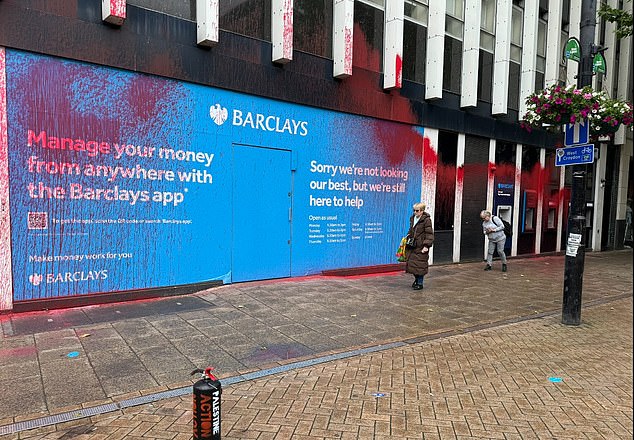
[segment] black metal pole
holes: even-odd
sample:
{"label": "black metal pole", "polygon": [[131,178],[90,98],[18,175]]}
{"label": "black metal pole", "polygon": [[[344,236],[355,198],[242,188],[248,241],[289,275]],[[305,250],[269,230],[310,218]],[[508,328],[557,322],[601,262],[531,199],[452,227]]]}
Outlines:
{"label": "black metal pole", "polygon": [[[585,225],[586,221],[585,208],[586,165],[574,165],[572,171],[572,182],[570,208],[567,226],[567,232],[562,315],[562,323],[569,325],[579,325],[581,321],[582,288],[585,254]],[[595,29],[596,25],[596,0],[582,0],[580,31],[581,58],[577,78],[577,88],[592,85]]]}

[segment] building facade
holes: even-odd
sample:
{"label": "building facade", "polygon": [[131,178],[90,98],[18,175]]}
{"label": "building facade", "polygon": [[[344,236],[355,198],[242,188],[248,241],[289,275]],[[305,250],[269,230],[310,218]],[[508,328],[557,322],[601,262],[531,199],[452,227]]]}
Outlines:
{"label": "building facade", "polygon": [[[565,245],[572,172],[555,164],[556,149],[562,147],[563,134],[538,130],[529,132],[519,127],[527,96],[552,84],[576,84],[577,64],[563,56],[567,40],[579,36],[581,1],[413,0],[81,0],[58,2],[39,0],[1,0],[0,15],[0,312],[189,292],[221,283],[299,276],[362,268],[373,271],[396,263],[394,253],[406,229],[413,202],[424,201],[437,231],[431,264],[482,260],[486,248],[478,213],[487,208],[512,223],[514,232],[506,247],[512,256],[561,252]],[[595,144],[595,162],[586,166],[586,247],[593,251],[623,248],[632,196],[632,131],[622,127],[615,135]],[[596,44],[605,47],[606,72],[595,75],[593,87],[632,101],[631,36],[617,41],[613,25],[597,18]],[[609,0],[610,6],[632,10],[632,2]]]}

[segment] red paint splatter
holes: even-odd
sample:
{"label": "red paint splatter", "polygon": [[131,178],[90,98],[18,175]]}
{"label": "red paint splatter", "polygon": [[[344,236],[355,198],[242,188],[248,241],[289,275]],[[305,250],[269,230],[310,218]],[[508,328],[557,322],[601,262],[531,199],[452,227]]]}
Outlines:
{"label": "red paint splatter", "polygon": [[406,155],[412,153],[417,157],[421,156],[424,140],[422,135],[411,127],[406,125],[376,120],[372,120],[371,125],[376,142],[382,148],[383,156],[389,165],[395,166],[403,163]]}
{"label": "red paint splatter", "polygon": [[379,108],[379,113],[383,113],[385,118],[411,124],[418,124],[418,119],[412,108],[412,104],[410,100],[400,95],[400,90],[396,89],[387,93],[383,90],[381,78],[379,74],[380,68],[380,51],[371,45],[359,25],[355,24],[353,34],[353,75],[341,82],[342,90],[338,95],[340,108],[345,108],[359,114],[376,114]]}
{"label": "red paint splatter", "polygon": [[456,171],[456,182],[461,188],[464,182],[464,166],[459,166]]}
{"label": "red paint splatter", "polygon": [[111,14],[123,20],[126,18],[126,0],[110,0],[110,6]]}
{"label": "red paint splatter", "polygon": [[395,73],[396,77],[395,81],[395,85],[398,89],[402,87],[402,59],[401,57],[398,53],[396,56],[395,67],[396,71]]}
{"label": "red paint splatter", "polygon": [[428,137],[424,137],[423,142],[423,169],[424,175],[432,174],[436,172],[438,159],[437,152],[433,148],[430,140]]}

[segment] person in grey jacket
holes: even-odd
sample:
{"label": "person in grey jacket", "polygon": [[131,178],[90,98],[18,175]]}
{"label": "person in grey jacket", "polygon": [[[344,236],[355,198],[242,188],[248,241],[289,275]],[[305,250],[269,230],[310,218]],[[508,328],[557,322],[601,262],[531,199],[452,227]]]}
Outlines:
{"label": "person in grey jacket", "polygon": [[492,270],[492,264],[494,251],[497,250],[502,262],[502,271],[507,272],[507,261],[504,249],[506,240],[506,236],[504,232],[504,223],[497,217],[492,215],[490,211],[486,210],[482,210],[480,214],[482,221],[483,232],[487,236],[488,241],[487,264],[484,269],[486,271]]}

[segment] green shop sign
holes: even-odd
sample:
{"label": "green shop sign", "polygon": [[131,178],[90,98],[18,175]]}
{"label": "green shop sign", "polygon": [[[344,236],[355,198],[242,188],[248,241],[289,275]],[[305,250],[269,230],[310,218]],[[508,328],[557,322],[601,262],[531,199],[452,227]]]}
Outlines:
{"label": "green shop sign", "polygon": [[598,73],[606,74],[606,62],[605,58],[602,53],[598,53],[594,56],[593,61],[593,72]]}
{"label": "green shop sign", "polygon": [[578,39],[574,37],[570,37],[565,46],[565,53],[564,51],[565,58],[576,61],[580,61],[581,54],[580,43]]}

